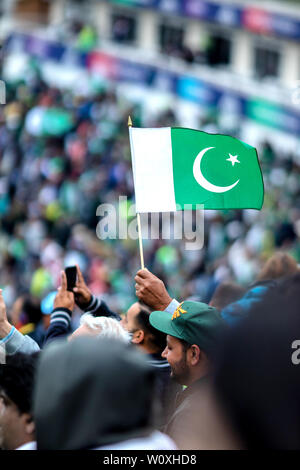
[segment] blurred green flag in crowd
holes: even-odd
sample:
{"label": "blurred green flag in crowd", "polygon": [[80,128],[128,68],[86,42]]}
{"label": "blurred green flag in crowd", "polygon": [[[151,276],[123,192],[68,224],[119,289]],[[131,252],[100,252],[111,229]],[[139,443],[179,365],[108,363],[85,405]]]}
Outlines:
{"label": "blurred green flag in crowd", "polygon": [[189,208],[194,209],[201,204],[207,209],[234,209],[242,208],[262,209],[264,194],[263,180],[256,149],[237,139],[229,136],[217,134],[210,134],[200,131],[183,128],[164,128],[148,129],[129,127],[137,212],[166,212],[180,210]]}
{"label": "blurred green flag in crowd", "polygon": [[97,35],[95,31],[91,26],[87,25],[85,25],[81,30],[78,36],[77,45],[80,49],[87,52],[93,49],[97,44]]}
{"label": "blurred green flag in crowd", "polygon": [[35,136],[61,136],[70,130],[73,126],[73,119],[71,114],[63,109],[59,108],[50,108],[38,106],[31,109],[27,114],[25,123],[27,131],[31,134]]}

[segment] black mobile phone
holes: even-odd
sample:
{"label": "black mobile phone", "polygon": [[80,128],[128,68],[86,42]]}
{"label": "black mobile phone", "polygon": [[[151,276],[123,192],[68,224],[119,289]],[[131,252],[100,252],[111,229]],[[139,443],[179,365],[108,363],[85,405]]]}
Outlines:
{"label": "black mobile phone", "polygon": [[77,270],[76,266],[66,267],[65,271],[67,279],[67,290],[72,292],[76,284]]}

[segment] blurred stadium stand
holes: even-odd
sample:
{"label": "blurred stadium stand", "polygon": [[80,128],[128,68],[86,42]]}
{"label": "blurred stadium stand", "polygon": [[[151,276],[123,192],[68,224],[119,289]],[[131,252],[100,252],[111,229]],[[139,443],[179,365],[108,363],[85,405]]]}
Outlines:
{"label": "blurred stadium stand", "polygon": [[[299,98],[300,60],[299,48],[300,34],[300,9],[296,2],[271,2],[176,0],[18,0],[3,1],[0,31],[3,41],[9,34],[12,41],[11,50],[35,55],[45,63],[60,62],[60,68],[68,59],[81,64],[81,68],[109,80],[115,80],[125,93],[147,101],[153,97],[153,107],[174,101],[175,95],[182,119],[181,125],[196,127],[200,117],[217,112],[223,126],[232,134],[238,125],[242,138],[256,145],[265,139],[266,130],[281,151],[297,151],[300,126]],[[55,58],[44,51],[51,48],[51,41],[60,42],[62,46],[75,48],[75,52]],[[22,41],[15,31],[37,36],[33,39]],[[90,55],[85,59],[78,59],[78,51]],[[69,80],[65,77],[61,82],[65,83]],[[13,47],[14,40],[18,46]]]}

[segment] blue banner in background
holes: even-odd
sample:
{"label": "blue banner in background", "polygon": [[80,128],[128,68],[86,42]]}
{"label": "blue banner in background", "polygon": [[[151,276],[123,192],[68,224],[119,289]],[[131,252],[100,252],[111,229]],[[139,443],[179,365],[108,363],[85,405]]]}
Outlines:
{"label": "blue banner in background", "polygon": [[159,0],[109,0],[110,3],[113,3],[118,5],[122,5],[134,7],[154,8],[158,6]]}
{"label": "blue banner in background", "polygon": [[148,84],[149,85],[154,88],[162,92],[171,93],[175,94],[177,89],[177,81],[178,79],[176,74],[171,72],[156,68],[155,70],[151,80]]}
{"label": "blue banner in background", "polygon": [[205,83],[198,79],[192,77],[184,76],[178,78],[177,87],[177,93],[179,97],[190,101],[198,103],[204,106],[210,107],[215,105],[217,101],[217,94],[213,88],[209,86]]}
{"label": "blue banner in background", "polygon": [[218,23],[224,25],[235,27],[241,27],[242,9],[231,5],[227,5],[209,2],[204,2],[196,0],[185,0],[182,4],[182,12],[186,15],[190,17],[197,18],[205,21]]}
{"label": "blue banner in background", "polygon": [[131,83],[135,83],[147,85],[151,83],[155,70],[155,68],[151,66],[140,64],[130,61],[121,59],[117,59],[116,66],[116,74],[115,78],[120,81],[127,81]]}
{"label": "blue banner in background", "polygon": [[210,16],[209,16],[208,20],[225,26],[236,27],[240,27],[242,18],[242,10],[243,9],[228,5],[220,5],[214,4],[216,5],[211,5],[209,12]]}
{"label": "blue banner in background", "polygon": [[251,96],[244,96],[235,91],[210,84],[192,76],[177,74],[158,67],[126,60],[98,51],[93,51],[89,54],[85,54],[73,48],[62,45],[54,41],[46,41],[35,36],[22,34],[15,34],[6,39],[4,46],[9,52],[23,52],[38,58],[42,61],[48,60],[63,63],[64,66],[73,65],[87,69],[106,78],[120,82],[134,83],[165,92],[172,93],[182,99],[195,103],[208,109],[215,109],[220,114],[230,112],[238,116],[250,119],[260,124],[275,128],[296,136],[300,136],[300,112],[274,103]]}
{"label": "blue banner in background", "polygon": [[182,4],[183,2],[179,0],[159,0],[158,6],[159,10],[165,13],[174,14],[178,14],[179,16],[182,12],[183,8],[182,9]]}
{"label": "blue banner in background", "polygon": [[182,2],[183,4],[183,13],[188,16],[192,17],[196,19],[207,19],[210,15],[210,5],[206,2],[200,2],[197,0],[186,0]]}
{"label": "blue banner in background", "polygon": [[44,59],[48,57],[49,57],[49,51],[50,43],[41,39],[37,37],[29,36],[25,42],[26,46],[26,52],[38,58]]}
{"label": "blue banner in background", "polygon": [[280,36],[292,39],[300,39],[300,21],[298,21],[288,17],[276,14],[270,14],[271,33]]}
{"label": "blue banner in background", "polygon": [[5,42],[5,48],[7,48],[9,52],[24,52],[34,57],[44,60],[50,60],[67,63],[73,66],[83,67],[87,67],[88,54],[82,52],[72,47],[66,46],[56,42],[42,39],[40,37],[22,34],[14,34],[9,36]]}
{"label": "blue banner in background", "polygon": [[50,47],[49,48],[49,57],[51,60],[58,61],[58,62],[62,60],[66,49],[67,48],[58,43],[52,43]]}
{"label": "blue banner in background", "polygon": [[163,13],[172,14],[179,16],[183,15],[192,18],[231,27],[242,28],[254,32],[267,34],[296,40],[300,40],[300,20],[285,14],[279,14],[262,8],[249,6],[242,7],[218,2],[213,2],[197,0],[111,0],[111,3],[129,6],[156,9]]}

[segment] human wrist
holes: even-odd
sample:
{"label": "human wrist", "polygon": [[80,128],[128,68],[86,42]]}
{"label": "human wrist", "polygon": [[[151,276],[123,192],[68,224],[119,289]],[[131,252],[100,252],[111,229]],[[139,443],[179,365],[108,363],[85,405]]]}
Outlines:
{"label": "human wrist", "polygon": [[61,304],[54,305],[51,314],[56,312],[59,311],[65,312],[69,314],[71,317],[73,312],[74,307],[75,306],[67,305],[64,303],[59,303]]}
{"label": "human wrist", "polygon": [[72,315],[72,310],[70,308],[66,307],[56,307],[52,310],[51,315],[54,313],[59,312],[65,312],[69,314],[71,317]]}
{"label": "human wrist", "polygon": [[166,309],[170,304],[172,302],[172,298],[168,295],[166,295],[161,301],[159,305],[159,310],[161,310],[161,311]]}
{"label": "human wrist", "polygon": [[80,305],[78,304],[81,309],[84,310],[88,310],[91,305],[93,302],[93,296],[90,292],[89,294],[89,298],[87,301],[87,299],[83,301],[81,301]]}
{"label": "human wrist", "polygon": [[9,334],[13,327],[7,320],[5,320],[0,322],[0,339],[4,339]]}

